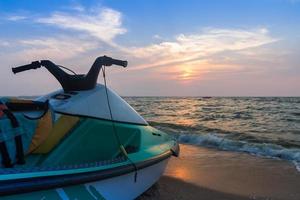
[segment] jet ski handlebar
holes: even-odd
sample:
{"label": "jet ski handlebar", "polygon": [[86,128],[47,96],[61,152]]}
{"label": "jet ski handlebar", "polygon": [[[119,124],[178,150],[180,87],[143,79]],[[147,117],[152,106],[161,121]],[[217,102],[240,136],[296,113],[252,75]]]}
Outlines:
{"label": "jet ski handlebar", "polygon": [[48,60],[35,61],[30,64],[12,68],[14,74],[25,71],[39,68],[43,66],[58,80],[65,91],[76,91],[93,89],[96,86],[97,82],[98,75],[102,66],[106,66],[117,65],[125,67],[127,66],[127,61],[120,60],[105,56],[101,56],[96,59],[87,74],[73,75],[67,73],[59,67],[59,66]]}
{"label": "jet ski handlebar", "polygon": [[41,66],[39,61],[35,61],[30,64],[24,65],[18,67],[12,68],[12,70],[14,74],[25,71],[29,70],[34,69],[40,68]]}

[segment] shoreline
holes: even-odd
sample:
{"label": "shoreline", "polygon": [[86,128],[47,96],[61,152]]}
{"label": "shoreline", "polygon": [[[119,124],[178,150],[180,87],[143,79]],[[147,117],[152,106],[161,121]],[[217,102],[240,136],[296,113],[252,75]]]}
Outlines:
{"label": "shoreline", "polygon": [[243,153],[236,152],[222,151],[201,147],[181,144],[181,154],[179,158],[171,158],[164,174],[158,182],[138,199],[141,200],[164,199],[164,200],[173,199],[183,200],[187,199],[191,200],[196,199],[208,199],[213,200],[222,199],[258,199],[291,200],[296,200],[300,199],[300,174],[292,163],[285,161],[259,157]]}

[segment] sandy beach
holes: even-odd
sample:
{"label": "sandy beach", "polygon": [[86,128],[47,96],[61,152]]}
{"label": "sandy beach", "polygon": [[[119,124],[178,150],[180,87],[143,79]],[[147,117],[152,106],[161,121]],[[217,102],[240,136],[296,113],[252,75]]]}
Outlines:
{"label": "sandy beach", "polygon": [[171,199],[184,200],[202,199],[207,200],[247,199],[290,200],[300,200],[300,172],[297,171],[294,165],[286,161],[263,158],[242,153],[219,151],[212,149],[204,148],[188,145],[181,145],[181,154],[179,158],[172,158],[169,163],[164,176],[151,188],[138,199],[141,200],[149,200],[156,199],[167,200]]}

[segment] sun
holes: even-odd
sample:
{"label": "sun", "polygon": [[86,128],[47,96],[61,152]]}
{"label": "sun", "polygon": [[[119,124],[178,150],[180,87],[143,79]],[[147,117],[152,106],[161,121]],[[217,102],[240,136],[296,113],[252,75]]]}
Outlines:
{"label": "sun", "polygon": [[185,68],[181,73],[179,76],[179,79],[182,80],[191,80],[192,79],[193,71],[191,69],[187,68]]}

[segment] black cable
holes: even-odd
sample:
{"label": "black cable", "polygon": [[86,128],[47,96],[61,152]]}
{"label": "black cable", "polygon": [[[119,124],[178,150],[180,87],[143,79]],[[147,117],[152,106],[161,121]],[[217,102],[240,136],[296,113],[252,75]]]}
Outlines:
{"label": "black cable", "polygon": [[77,75],[77,73],[70,69],[66,67],[60,65],[56,65],[59,67],[67,70],[68,71],[72,72],[74,75]]}
{"label": "black cable", "polygon": [[126,156],[129,161],[133,166],[135,170],[134,181],[135,183],[137,180],[137,171],[138,171],[137,167],[134,162],[130,159],[123,145],[122,144],[116,129],[112,113],[111,108],[110,102],[109,99],[107,86],[106,79],[105,70],[105,66],[103,66],[102,69],[103,76],[105,89],[106,97],[109,110],[110,117],[112,122],[113,131],[118,143],[120,148],[121,148],[122,153]]}

